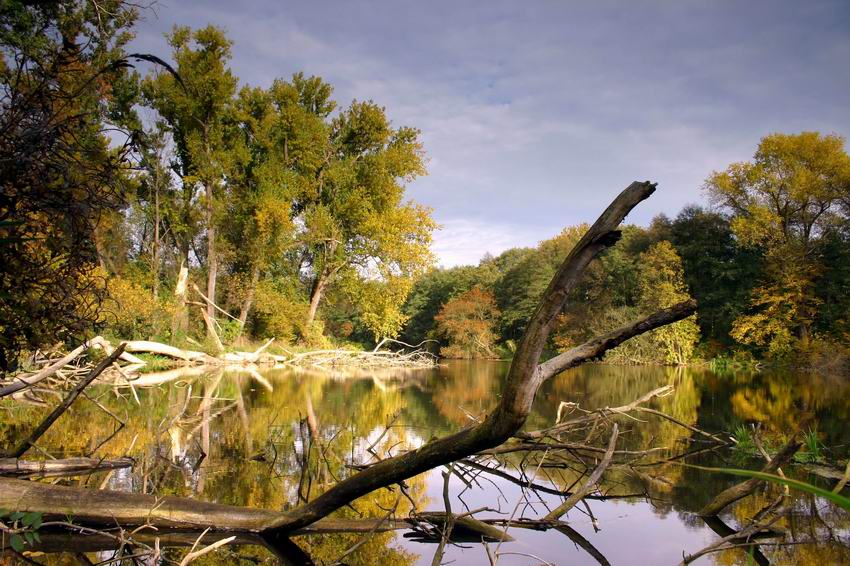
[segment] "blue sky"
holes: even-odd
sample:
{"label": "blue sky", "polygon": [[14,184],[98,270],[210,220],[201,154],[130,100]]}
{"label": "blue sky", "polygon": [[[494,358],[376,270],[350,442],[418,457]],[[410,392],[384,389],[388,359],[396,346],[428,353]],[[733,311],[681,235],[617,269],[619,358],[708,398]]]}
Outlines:
{"label": "blue sky", "polygon": [[394,124],[419,127],[429,160],[429,174],[408,186],[410,197],[431,207],[443,228],[435,236],[435,250],[442,265],[476,263],[485,252],[498,253],[510,247],[532,245],[559,232],[565,225],[594,220],[603,207],[632,180],[657,180],[660,190],[628,219],[643,225],[659,212],[674,215],[684,204],[704,202],[701,187],[709,172],[751,157],[760,138],[767,133],[811,130],[850,135],[850,1],[836,1],[567,1],[385,2],[199,1],[162,0],[143,15],[134,49],[168,56],[163,34],[176,24],[198,27],[211,23],[224,28],[234,42],[232,68],[244,83],[262,86],[298,71],[320,76],[335,86],[335,98],[343,107],[353,99],[371,99],[385,107]]}

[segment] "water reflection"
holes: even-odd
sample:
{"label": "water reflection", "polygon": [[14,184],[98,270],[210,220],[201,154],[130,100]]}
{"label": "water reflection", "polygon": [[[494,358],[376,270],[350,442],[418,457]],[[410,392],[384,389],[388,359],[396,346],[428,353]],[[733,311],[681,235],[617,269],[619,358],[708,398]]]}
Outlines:
{"label": "water reflection", "polygon": [[[360,464],[391,455],[457,429],[484,415],[497,402],[507,362],[452,362],[438,369],[392,373],[358,372],[342,375],[303,371],[247,369],[152,377],[136,389],[101,387],[92,396],[120,420],[82,399],[39,441],[40,448],[56,457],[92,454],[101,457],[134,456],[136,468],[66,481],[73,484],[163,495],[194,497],[221,503],[285,510],[321,493]],[[663,385],[673,385],[676,393],[654,401],[653,407],[684,423],[712,431],[731,431],[741,424],[759,422],[768,435],[785,436],[809,413],[815,416],[821,443],[834,448],[829,457],[845,459],[848,436],[844,425],[850,406],[848,383],[814,375],[740,372],[715,373],[703,368],[626,367],[587,365],[559,376],[541,387],[526,428],[537,429],[552,425],[562,402],[573,412],[626,404]],[[592,499],[572,510],[567,520],[611,564],[678,563],[684,550],[691,553],[719,537],[722,526],[709,527],[693,513],[736,480],[679,465],[677,455],[693,450],[689,463],[759,466],[761,462],[741,460],[728,451],[703,451],[700,437],[671,421],[644,414],[618,420],[622,431],[617,447],[623,451],[662,447],[634,464],[614,466],[605,474],[601,492],[614,498]],[[751,559],[779,564],[847,563],[848,514],[822,501],[796,494],[793,513],[776,525],[799,539],[834,537],[835,544],[762,547]],[[366,496],[338,513],[346,517],[381,517],[399,499],[398,513],[442,507],[442,481],[437,470],[407,482],[406,498],[388,489]],[[502,457],[506,472],[534,471],[533,480],[551,490],[525,502],[523,511],[541,516],[561,501],[553,492],[569,489],[585,470],[580,466],[565,467],[540,459],[540,454],[513,454]],[[511,546],[521,555],[505,555],[499,564],[527,564],[529,553],[554,563],[594,563],[599,561],[561,533],[524,531]],[[433,548],[390,533],[379,533],[345,557],[346,564],[430,564]],[[478,476],[477,486],[454,479],[450,485],[462,508],[491,507],[510,514],[523,494],[520,486],[494,474]],[[318,563],[332,563],[360,540],[361,534],[298,537],[297,543]],[[8,406],[0,422],[0,440],[10,446],[37,424],[49,408]],[[768,503],[773,490],[766,490],[737,504],[723,519],[733,529]],[[444,559],[466,564],[489,563],[480,544],[450,548]],[[257,546],[204,556],[205,564],[231,564],[238,555],[266,559],[269,554]],[[749,563],[745,551],[733,550],[710,554],[703,561],[724,564]],[[595,460],[585,454],[586,465],[592,468]]]}

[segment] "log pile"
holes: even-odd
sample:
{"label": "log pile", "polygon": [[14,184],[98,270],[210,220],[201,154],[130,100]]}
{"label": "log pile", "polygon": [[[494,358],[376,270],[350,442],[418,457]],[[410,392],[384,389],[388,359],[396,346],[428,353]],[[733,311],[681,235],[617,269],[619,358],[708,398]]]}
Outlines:
{"label": "log pile", "polygon": [[[254,351],[232,351],[213,356],[204,352],[183,349],[170,345],[152,341],[126,341],[124,350],[113,365],[101,374],[101,381],[122,385],[147,386],[170,381],[169,376],[172,372],[175,379],[187,373],[205,373],[216,367],[240,366],[247,371],[256,371],[259,367],[315,369],[319,370],[358,369],[365,370],[388,369],[424,369],[437,367],[437,357],[421,348],[409,351],[330,349],[293,353],[287,351],[286,355],[267,353],[275,338],[271,338]],[[12,395],[17,398],[26,397],[27,390],[34,389],[68,390],[95,366],[90,352],[101,351],[108,355],[115,351],[115,347],[102,336],[97,336],[65,354],[53,352],[36,352],[28,364],[36,369],[11,376],[0,384],[0,398]],[[141,353],[170,358],[178,368],[169,372],[160,372],[154,376],[145,372],[148,363],[135,355]],[[29,397],[32,402],[38,398]]]}

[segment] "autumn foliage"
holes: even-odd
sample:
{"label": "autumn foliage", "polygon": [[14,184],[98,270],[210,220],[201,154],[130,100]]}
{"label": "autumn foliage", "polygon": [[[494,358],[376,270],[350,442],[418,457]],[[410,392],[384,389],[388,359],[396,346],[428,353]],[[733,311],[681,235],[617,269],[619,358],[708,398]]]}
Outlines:
{"label": "autumn foliage", "polygon": [[446,345],[441,348],[440,353],[444,358],[496,358],[495,347],[496,338],[495,325],[500,315],[493,293],[476,286],[448,301],[435,318],[437,333],[444,337]]}

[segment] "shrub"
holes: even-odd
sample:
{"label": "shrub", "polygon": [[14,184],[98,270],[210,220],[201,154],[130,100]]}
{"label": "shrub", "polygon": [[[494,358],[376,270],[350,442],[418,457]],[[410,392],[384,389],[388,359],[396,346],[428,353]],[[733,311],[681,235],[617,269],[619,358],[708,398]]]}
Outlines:
{"label": "shrub", "polygon": [[174,303],[168,298],[153,299],[151,291],[133,280],[114,275],[108,282],[107,287],[109,299],[104,306],[104,321],[111,331],[117,336],[123,339],[148,339],[156,337],[166,338],[170,337],[170,328],[175,309]]}

